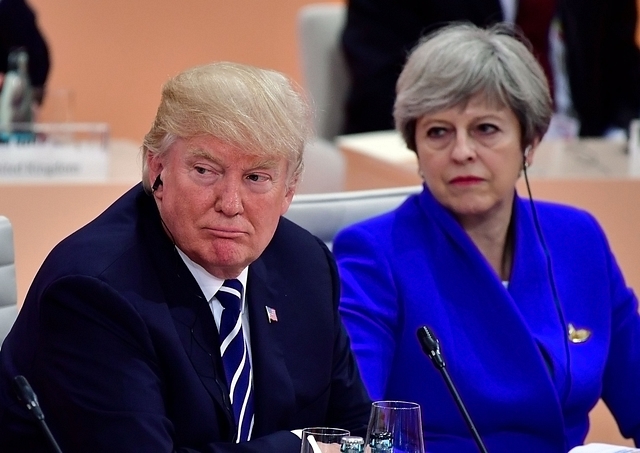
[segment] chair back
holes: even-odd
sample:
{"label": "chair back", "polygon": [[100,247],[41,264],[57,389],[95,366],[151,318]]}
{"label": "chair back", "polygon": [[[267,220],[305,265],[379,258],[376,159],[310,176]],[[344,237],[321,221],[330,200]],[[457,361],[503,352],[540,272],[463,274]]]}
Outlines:
{"label": "chair back", "polygon": [[335,236],[342,228],[357,222],[392,210],[397,207],[410,195],[417,193],[422,190],[422,186],[409,186],[405,187],[354,191],[318,194],[301,194],[295,195],[285,217],[306,229],[321,239],[331,248]]}
{"label": "chair back", "polygon": [[299,48],[301,59],[304,85],[314,104],[315,110],[315,126],[318,137],[331,141],[343,131],[345,102],[349,83],[349,76],[340,45],[342,30],[346,21],[346,8],[344,4],[336,3],[317,3],[304,6],[299,11],[297,20],[298,24]]}
{"label": "chair back", "polygon": [[17,303],[17,293],[14,254],[14,246],[12,225],[6,217],[0,216],[0,344],[1,344],[11,328],[18,314]]}

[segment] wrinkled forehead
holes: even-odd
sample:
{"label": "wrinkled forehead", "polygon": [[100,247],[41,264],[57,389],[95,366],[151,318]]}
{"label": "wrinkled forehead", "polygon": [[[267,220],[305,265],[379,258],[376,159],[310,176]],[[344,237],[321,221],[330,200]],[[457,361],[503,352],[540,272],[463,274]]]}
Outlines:
{"label": "wrinkled forehead", "polygon": [[[229,150],[240,159],[252,162],[253,165],[259,167],[270,167],[274,168],[282,165],[287,166],[287,159],[279,154],[262,150],[245,149],[237,146],[229,146]],[[197,144],[190,144],[185,148],[186,153],[191,156],[203,158],[215,162],[221,162],[220,155],[216,148],[204,147]]]}
{"label": "wrinkled forehead", "polygon": [[187,139],[178,138],[171,149],[181,150],[187,158],[196,158],[203,159],[221,165],[236,161],[242,161],[246,163],[247,167],[253,168],[272,169],[282,169],[288,173],[291,173],[293,167],[287,158],[286,153],[275,151],[264,147],[248,146],[223,140],[210,135],[203,135]]}
{"label": "wrinkled forehead", "polygon": [[[490,85],[486,87],[482,87],[470,93],[459,96],[452,96],[448,99],[444,99],[442,105],[435,107],[434,111],[440,110],[453,109],[465,110],[471,103],[493,110],[502,110],[507,109],[512,110],[504,91],[500,90],[494,85]],[[434,112],[425,112],[429,114]]]}

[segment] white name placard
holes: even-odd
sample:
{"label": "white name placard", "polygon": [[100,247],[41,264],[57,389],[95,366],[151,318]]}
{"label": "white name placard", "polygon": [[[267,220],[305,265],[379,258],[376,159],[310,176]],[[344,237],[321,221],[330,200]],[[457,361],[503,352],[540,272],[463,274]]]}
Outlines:
{"label": "white name placard", "polygon": [[109,173],[109,157],[106,147],[101,143],[84,143],[54,144],[46,143],[6,143],[0,144],[0,182],[23,180],[64,180],[85,181],[106,180]]}

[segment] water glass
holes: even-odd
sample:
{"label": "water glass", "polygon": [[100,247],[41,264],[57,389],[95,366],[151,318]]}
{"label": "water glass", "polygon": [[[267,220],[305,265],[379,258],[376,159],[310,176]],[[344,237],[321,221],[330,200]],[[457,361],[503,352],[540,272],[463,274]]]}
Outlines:
{"label": "water glass", "polygon": [[371,453],[424,453],[424,445],[420,407],[417,403],[400,401],[378,401],[373,403],[365,443],[370,449]]}
{"label": "water glass", "polygon": [[302,429],[302,436],[301,453],[338,453],[340,449],[341,438],[351,435],[348,430],[338,428],[322,427],[311,427]]}

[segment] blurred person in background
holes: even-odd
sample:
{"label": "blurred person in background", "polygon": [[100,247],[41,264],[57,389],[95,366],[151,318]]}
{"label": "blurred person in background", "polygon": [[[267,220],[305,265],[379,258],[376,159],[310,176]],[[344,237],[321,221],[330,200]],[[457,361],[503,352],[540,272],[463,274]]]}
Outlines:
{"label": "blurred person in background", "polygon": [[28,52],[28,71],[31,84],[34,88],[33,97],[37,104],[41,104],[44,96],[45,86],[50,66],[49,51],[45,40],[38,26],[34,12],[24,0],[0,0],[0,90],[2,83],[3,75],[7,70],[9,54],[14,50],[21,48]]}
{"label": "blurred person in background", "polygon": [[350,91],[347,98],[345,133],[354,133],[394,128],[392,114],[395,84],[408,54],[421,37],[453,21],[468,21],[480,27],[504,21],[516,24],[532,44],[533,50],[551,84],[555,114],[548,135],[554,137],[589,136],[624,137],[631,119],[640,115],[640,55],[635,39],[637,12],[636,0],[599,0],[587,2],[577,0],[455,0],[449,1],[427,0],[349,0],[347,20],[342,39],[343,48],[351,77]]}

